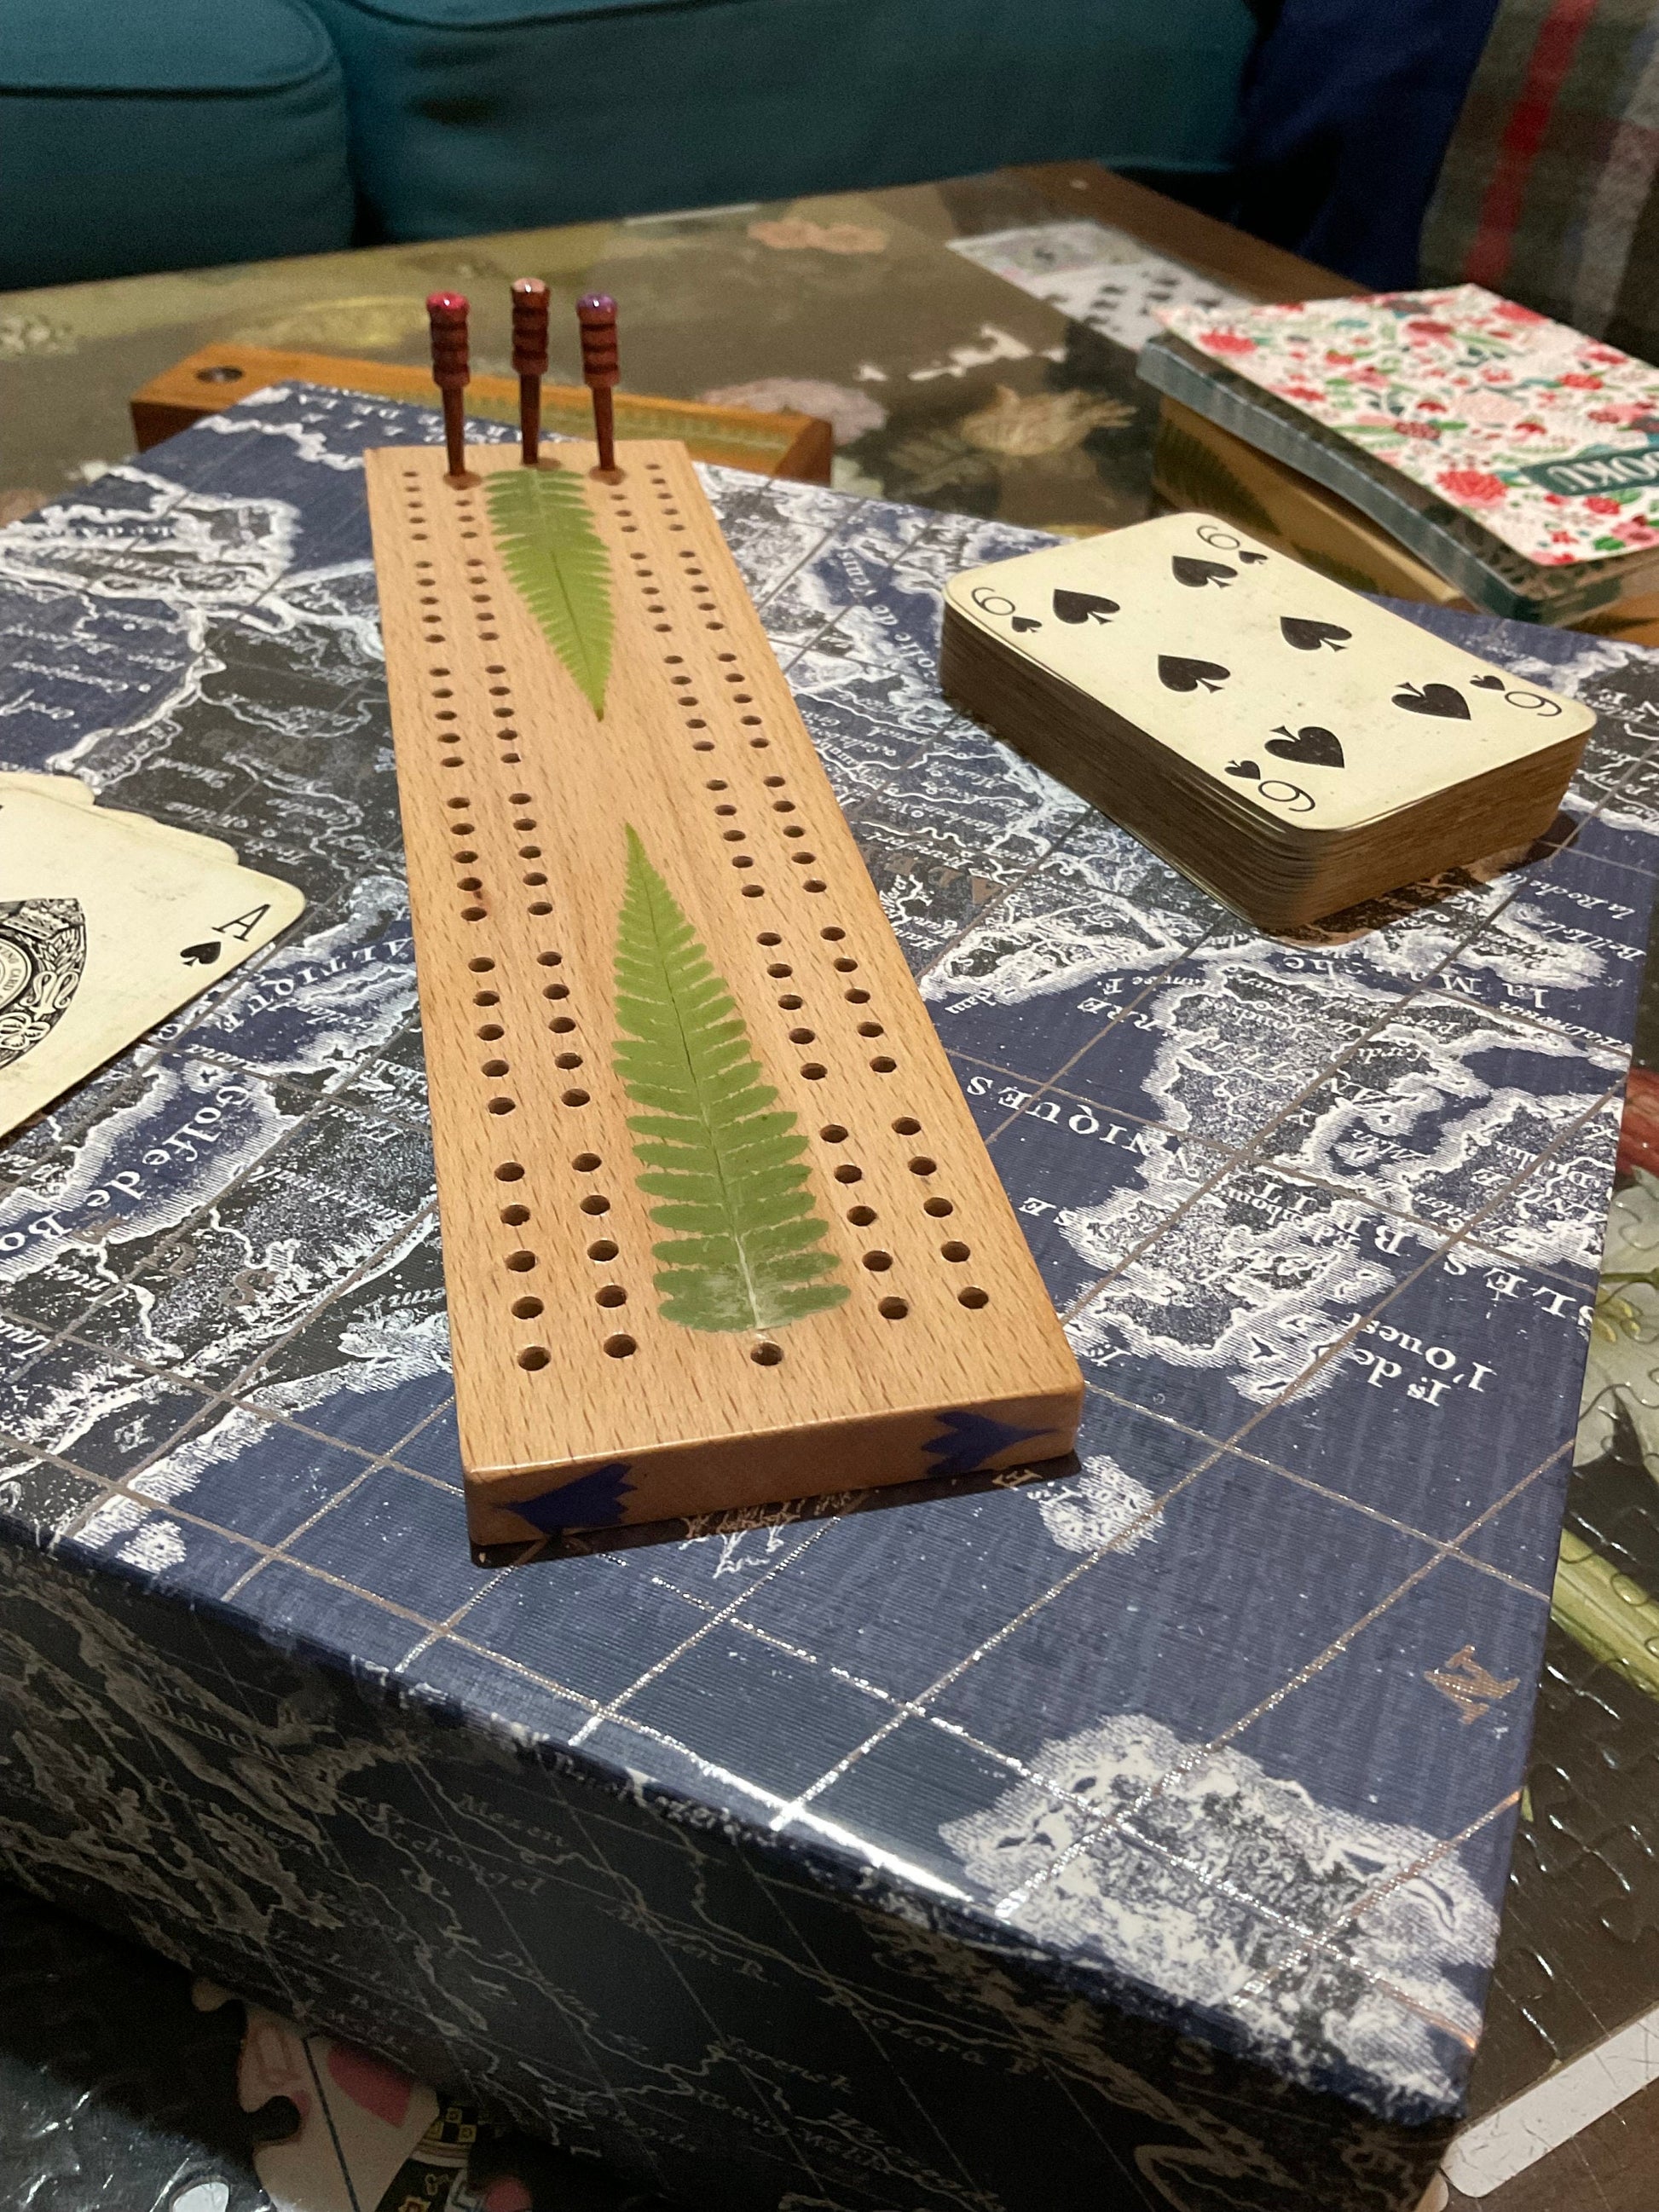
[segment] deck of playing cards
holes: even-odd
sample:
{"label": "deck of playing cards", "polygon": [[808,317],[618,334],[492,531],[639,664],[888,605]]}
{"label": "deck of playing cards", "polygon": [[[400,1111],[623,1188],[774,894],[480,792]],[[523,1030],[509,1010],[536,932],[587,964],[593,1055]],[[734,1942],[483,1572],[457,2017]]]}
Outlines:
{"label": "deck of playing cards", "polygon": [[270,940],[304,909],[304,896],[293,886],[242,867],[228,843],[95,805],[89,789],[75,777],[0,772],[0,1135],[15,1127]]}
{"label": "deck of playing cards", "polygon": [[946,695],[1261,927],[1291,928],[1408,883],[1530,843],[1552,823],[1595,716],[1587,708],[1516,679],[1205,514],[1178,514],[963,573],[948,586],[939,674]]}

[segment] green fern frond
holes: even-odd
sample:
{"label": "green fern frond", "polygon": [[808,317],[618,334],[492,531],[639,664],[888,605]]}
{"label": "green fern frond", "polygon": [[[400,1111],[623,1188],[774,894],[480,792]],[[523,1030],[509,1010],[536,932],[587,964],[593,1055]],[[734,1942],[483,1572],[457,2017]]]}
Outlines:
{"label": "green fern frond", "polygon": [[610,572],[605,548],[589,513],[580,482],[573,472],[559,467],[507,469],[486,478],[486,495],[491,527],[507,572],[550,644],[602,720],[611,650],[613,623]]}
{"label": "green fern frond", "polygon": [[652,1249],[659,1266],[655,1285],[665,1318],[705,1331],[769,1330],[842,1303],[849,1294],[845,1284],[829,1280],[839,1266],[814,1206],[797,1118],[764,1081],[732,995],[631,826],[628,828],[627,881],[616,947],[617,1012],[623,1031],[613,1053],[616,1073],[640,1113],[629,1118],[641,1188],[652,1198],[651,1219],[669,1235]]}

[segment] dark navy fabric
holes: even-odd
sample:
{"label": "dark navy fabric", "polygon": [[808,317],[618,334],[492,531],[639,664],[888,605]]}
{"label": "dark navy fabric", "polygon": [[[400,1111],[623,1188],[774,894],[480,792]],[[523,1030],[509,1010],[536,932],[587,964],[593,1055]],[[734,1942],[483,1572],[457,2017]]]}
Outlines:
{"label": "dark navy fabric", "polygon": [[1417,283],[1419,235],[1447,144],[1498,8],[1496,0],[1285,0],[1246,66],[1236,153],[1238,182],[1233,219],[1256,235],[1289,247],[1371,289],[1407,289]]}

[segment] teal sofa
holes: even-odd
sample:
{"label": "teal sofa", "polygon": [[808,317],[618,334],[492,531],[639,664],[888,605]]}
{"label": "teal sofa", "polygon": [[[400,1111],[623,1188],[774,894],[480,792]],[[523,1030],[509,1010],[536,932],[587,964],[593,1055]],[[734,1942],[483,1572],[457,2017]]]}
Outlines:
{"label": "teal sofa", "polygon": [[0,289],[328,250],[349,243],[355,218],[346,102],[340,64],[326,31],[302,0],[0,0]]}
{"label": "teal sofa", "polygon": [[1202,171],[1221,167],[1255,24],[1244,0],[0,0],[0,288],[331,249],[359,238],[413,240],[896,183],[986,170],[1010,161],[1094,155],[1115,165]]}

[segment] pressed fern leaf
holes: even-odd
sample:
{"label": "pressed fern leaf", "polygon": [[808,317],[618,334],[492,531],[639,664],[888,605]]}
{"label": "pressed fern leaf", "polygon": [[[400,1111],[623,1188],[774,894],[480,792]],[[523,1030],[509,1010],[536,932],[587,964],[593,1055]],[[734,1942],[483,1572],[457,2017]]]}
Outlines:
{"label": "pressed fern leaf", "polygon": [[486,494],[492,531],[508,574],[543,631],[601,720],[611,659],[613,622],[609,567],[605,550],[587,508],[580,483],[572,472],[557,467],[502,471],[486,478]]}
{"label": "pressed fern leaf", "polygon": [[691,1328],[714,1332],[775,1328],[845,1301],[848,1286],[831,1279],[840,1263],[825,1244],[826,1225],[815,1212],[796,1115],[777,1108],[777,1091],[763,1081],[741,1014],[696,933],[629,826],[625,896],[618,923],[615,965],[619,1037],[614,1053],[615,1071],[640,1113],[629,1118],[641,1188],[653,1200],[650,1218],[670,1236],[654,1246],[657,1290],[665,1317]]}

